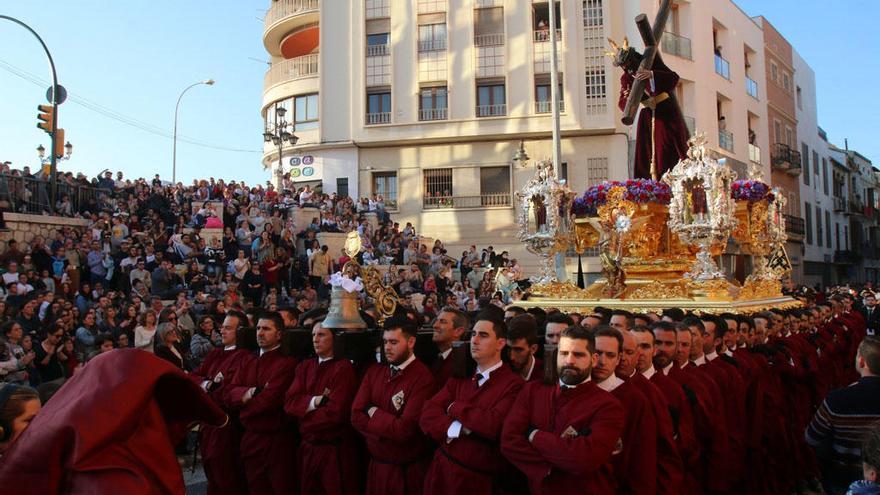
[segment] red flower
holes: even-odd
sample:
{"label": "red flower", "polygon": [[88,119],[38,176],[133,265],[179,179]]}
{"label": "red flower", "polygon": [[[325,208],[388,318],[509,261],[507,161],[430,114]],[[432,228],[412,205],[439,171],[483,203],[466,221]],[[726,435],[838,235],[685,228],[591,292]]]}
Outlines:
{"label": "red flower", "polygon": [[654,190],[654,186],[652,183],[648,183],[644,185],[645,189],[649,191],[653,191]]}
{"label": "red flower", "polygon": [[743,188],[747,189],[751,189],[751,184],[747,182],[743,184]]}
{"label": "red flower", "polygon": [[736,182],[734,182],[731,186],[734,191],[739,189],[740,188],[740,184]]}
{"label": "red flower", "polygon": [[599,184],[598,186],[598,190],[600,191],[604,191],[605,186],[603,185],[605,184]]}

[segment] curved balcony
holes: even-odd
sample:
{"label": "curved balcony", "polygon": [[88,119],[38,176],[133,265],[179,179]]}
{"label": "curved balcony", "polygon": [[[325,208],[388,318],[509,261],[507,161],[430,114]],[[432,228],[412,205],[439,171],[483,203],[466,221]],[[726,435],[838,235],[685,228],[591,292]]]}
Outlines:
{"label": "curved balcony", "polygon": [[273,2],[265,17],[263,41],[266,50],[274,56],[282,56],[282,41],[292,32],[309,24],[317,25],[320,17],[320,0],[278,0]]}
{"label": "curved balcony", "polygon": [[276,85],[290,81],[313,77],[317,77],[319,72],[318,68],[319,58],[319,53],[314,53],[280,61],[273,64],[264,76],[264,92]]}

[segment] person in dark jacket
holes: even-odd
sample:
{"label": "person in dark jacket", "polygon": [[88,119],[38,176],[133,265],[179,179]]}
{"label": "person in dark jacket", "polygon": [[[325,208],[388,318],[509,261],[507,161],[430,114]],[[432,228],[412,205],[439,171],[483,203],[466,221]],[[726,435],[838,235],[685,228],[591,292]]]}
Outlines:
{"label": "person in dark jacket", "polygon": [[171,363],[180,369],[183,369],[183,357],[174,345],[180,342],[180,335],[173,323],[167,322],[159,324],[156,335],[156,341],[158,344],[155,351],[155,355]]}

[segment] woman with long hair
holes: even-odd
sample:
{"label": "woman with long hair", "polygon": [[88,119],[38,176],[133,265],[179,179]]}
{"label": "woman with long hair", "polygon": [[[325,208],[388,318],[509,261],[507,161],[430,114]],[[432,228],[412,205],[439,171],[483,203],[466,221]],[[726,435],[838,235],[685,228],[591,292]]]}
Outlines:
{"label": "woman with long hair", "polygon": [[151,353],[154,352],[153,340],[157,329],[158,320],[155,311],[150,309],[143,313],[140,319],[140,324],[134,330],[134,347]]}

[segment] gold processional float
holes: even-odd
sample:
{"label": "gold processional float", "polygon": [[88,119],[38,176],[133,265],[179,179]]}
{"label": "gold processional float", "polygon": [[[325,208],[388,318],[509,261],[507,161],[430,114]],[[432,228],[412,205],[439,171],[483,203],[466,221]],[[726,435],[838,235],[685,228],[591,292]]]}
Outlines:
{"label": "gold processional float", "polygon": [[[598,307],[656,313],[668,308],[710,313],[743,313],[800,306],[798,301],[782,294],[782,279],[790,275],[791,267],[784,249],[787,237],[784,217],[785,195],[762,182],[760,168],[751,167],[748,179],[737,180],[735,172],[710,156],[703,133],[689,139],[687,156],[659,180],[637,179],[601,183],[578,196],[556,178],[551,161],[537,161],[535,174],[519,193],[518,236],[530,252],[540,257],[540,271],[522,301],[513,304],[522,307],[556,308],[566,312],[589,312]],[[557,279],[554,257],[571,249],[581,256],[589,248],[598,248],[603,277],[585,288]],[[731,241],[752,258],[753,271],[741,285],[723,272],[715,260]]]}

